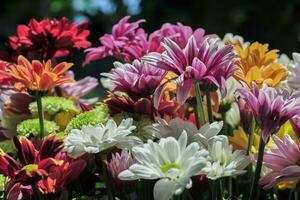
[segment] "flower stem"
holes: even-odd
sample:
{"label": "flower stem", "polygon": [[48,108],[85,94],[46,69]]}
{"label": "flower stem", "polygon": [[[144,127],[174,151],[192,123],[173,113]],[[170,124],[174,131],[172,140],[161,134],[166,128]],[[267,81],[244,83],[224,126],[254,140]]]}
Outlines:
{"label": "flower stem", "polygon": [[252,117],[248,132],[248,141],[247,154],[248,156],[251,152],[251,150],[253,142],[254,135],[255,121],[254,117]]}
{"label": "flower stem", "polygon": [[218,196],[219,186],[219,180],[217,179],[213,181],[212,184],[212,200],[218,200]]}
{"label": "flower stem", "polygon": [[106,154],[104,153],[100,155],[99,163],[101,167],[102,171],[102,173],[103,177],[107,192],[108,200],[114,200],[114,196],[113,195],[111,186],[109,182],[108,177],[107,167],[105,163],[105,160],[107,160]]}
{"label": "flower stem", "polygon": [[195,112],[199,115],[195,116],[197,121],[198,121],[198,124],[204,125],[205,123],[205,118],[202,99],[200,88],[199,82],[195,82],[194,85],[195,94],[196,98],[197,105],[196,106],[197,111]]}
{"label": "flower stem", "polygon": [[211,98],[210,91],[206,91],[205,93],[206,95],[207,111],[208,115],[209,123],[212,123],[213,121],[213,114],[212,109]]}
{"label": "flower stem", "polygon": [[40,138],[44,137],[44,118],[42,106],[42,94],[39,92],[36,93],[37,105],[38,113],[39,121],[40,131],[39,136]]}
{"label": "flower stem", "polygon": [[259,184],[259,180],[261,172],[263,160],[265,145],[266,145],[261,136],[260,139],[258,155],[256,166],[255,173],[255,175],[252,183],[250,196],[249,200],[259,199],[259,192],[260,188]]}
{"label": "flower stem", "polygon": [[37,185],[37,183],[34,183],[32,186],[34,199],[37,200],[43,200],[43,198],[41,194]]}

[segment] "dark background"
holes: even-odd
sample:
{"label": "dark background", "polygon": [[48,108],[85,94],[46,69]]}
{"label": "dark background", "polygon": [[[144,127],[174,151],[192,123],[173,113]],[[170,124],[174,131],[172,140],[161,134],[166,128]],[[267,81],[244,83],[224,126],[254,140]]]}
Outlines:
{"label": "dark background", "polygon": [[[65,16],[79,22],[85,19],[89,20],[91,33],[89,39],[95,47],[99,45],[98,38],[107,32],[111,33],[111,27],[121,18],[126,15],[132,15],[132,20],[143,18],[148,21],[141,25],[148,33],[156,29],[159,29],[163,23],[168,22],[172,23],[181,22],[194,28],[201,27],[205,29],[207,33],[215,33],[222,37],[225,33],[230,32],[240,35],[250,42],[259,41],[263,43],[269,43],[271,48],[280,49],[282,53],[286,53],[290,57],[292,52],[300,52],[300,0],[223,0],[119,0],[1,0],[0,13],[0,45],[2,47],[8,36],[16,33],[16,25],[22,23],[27,25],[31,17],[40,20],[46,17],[53,18],[59,18]],[[99,78],[100,71],[108,71],[112,64],[112,59],[110,58],[94,62],[81,69],[81,64],[84,58],[82,51],[74,54],[72,58],[76,64],[74,68],[77,78],[91,75]]]}

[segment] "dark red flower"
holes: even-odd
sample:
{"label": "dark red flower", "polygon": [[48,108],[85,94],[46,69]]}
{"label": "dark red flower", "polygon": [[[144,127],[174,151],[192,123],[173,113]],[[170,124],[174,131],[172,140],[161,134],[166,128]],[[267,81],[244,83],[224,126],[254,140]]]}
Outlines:
{"label": "dark red flower", "polygon": [[67,57],[70,53],[71,49],[75,48],[77,49],[90,47],[91,43],[86,39],[90,31],[86,29],[87,21],[80,24],[71,23],[69,19],[64,17],[60,20],[54,19],[45,19],[39,22],[35,19],[31,19],[29,25],[18,25],[17,30],[17,35],[9,36],[9,42],[7,45],[7,53],[2,53],[1,56],[4,60],[15,61],[18,55],[22,55],[31,60],[34,59],[46,60],[50,59],[54,59],[58,57]]}

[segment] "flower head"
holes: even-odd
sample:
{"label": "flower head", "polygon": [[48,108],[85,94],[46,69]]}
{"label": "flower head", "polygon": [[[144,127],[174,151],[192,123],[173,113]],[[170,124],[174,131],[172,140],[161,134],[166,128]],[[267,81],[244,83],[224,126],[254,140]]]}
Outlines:
{"label": "flower head", "polygon": [[[10,85],[11,83],[10,79],[11,77],[7,74],[1,74],[0,72],[0,83],[1,87],[3,86]],[[5,61],[0,60],[0,71],[7,71],[8,69],[9,63]]]}
{"label": "flower head", "polygon": [[119,62],[115,62],[114,65],[115,68],[109,73],[104,73],[100,74],[111,79],[115,86],[113,92],[125,92],[131,97],[136,99],[138,97],[149,97],[154,91],[160,83],[166,73],[166,71],[149,65],[139,61],[140,60],[134,60],[132,64],[127,63],[123,64]]}
{"label": "flower head", "polygon": [[[40,132],[40,130],[39,119],[30,119],[22,121],[20,124],[17,125],[17,133],[20,135],[28,137],[34,135],[32,136],[37,136]],[[52,133],[55,133],[59,128],[55,122],[46,120],[44,118],[44,127],[45,135],[48,135]]]}
{"label": "flower head", "polygon": [[291,88],[296,90],[300,89],[300,82],[299,78],[300,72],[300,53],[293,53],[293,61],[288,64],[288,72],[289,70],[288,79],[288,84]]}
{"label": "flower head", "polygon": [[260,179],[260,185],[264,185],[264,189],[269,189],[284,181],[296,180],[296,181],[300,179],[300,168],[299,164],[300,156],[300,150],[299,141],[294,141],[289,135],[285,135],[283,139],[278,138],[276,135],[273,135],[273,139],[275,143],[275,148],[271,149],[265,151],[264,158],[264,166],[270,169],[269,173],[268,173]]}
{"label": "flower head", "polygon": [[250,43],[246,41],[245,42],[243,37],[238,35],[234,35],[231,33],[226,33],[223,38],[223,42],[226,44],[230,44],[239,46],[244,48],[244,49],[248,47],[250,44]]}
{"label": "flower head", "polygon": [[254,82],[253,84],[253,91],[246,87],[238,89],[238,92],[244,100],[249,106],[258,124],[262,130],[262,136],[265,142],[267,141],[268,137],[272,134],[277,130],[288,120],[292,118],[300,113],[300,103],[298,100],[300,93],[298,92],[294,92],[290,94],[288,90],[279,88],[277,89],[265,86],[261,91],[258,87]]}
{"label": "flower head", "polygon": [[[234,73],[235,54],[231,45],[222,46],[218,38],[212,37],[208,37],[200,43],[198,45],[193,35],[191,36],[183,49],[178,46],[175,42],[168,38],[165,39],[163,46],[166,52],[160,53],[150,53],[142,58],[144,61],[149,64],[162,69],[173,72],[177,75],[173,80],[176,78],[177,88],[177,99],[178,103],[183,104],[188,97],[190,91],[193,85],[194,81],[200,81],[204,84],[209,85],[215,85],[220,88],[222,94],[226,94],[226,80]],[[157,109],[163,89],[168,82],[163,83],[156,90],[154,100],[154,104]]]}
{"label": "flower head", "polygon": [[86,153],[95,154],[113,147],[116,147],[121,149],[129,147],[129,148],[142,143],[140,139],[134,136],[129,136],[135,128],[132,124],[133,120],[130,118],[127,119],[122,121],[119,126],[112,120],[108,120],[108,122],[104,125],[102,124],[94,126],[88,125],[84,126],[80,129],[72,129],[68,136],[66,137],[65,142],[65,149],[68,153],[68,155],[74,158],[77,158]]}
{"label": "flower head", "polygon": [[108,172],[115,187],[116,188],[119,190],[125,190],[133,186],[134,184],[132,183],[123,181],[118,178],[119,173],[127,169],[136,162],[127,150],[124,150],[120,153],[118,153],[112,154],[112,157],[110,161],[106,161],[106,164]]}
{"label": "flower head", "polygon": [[68,133],[73,129],[81,129],[83,126],[90,125],[94,126],[99,124],[107,122],[107,121],[109,118],[109,112],[106,106],[99,106],[94,109],[86,112],[81,113],[72,119],[68,124],[65,131]]}
{"label": "flower head", "polygon": [[65,83],[71,83],[75,80],[65,77],[65,72],[74,64],[64,62],[60,63],[53,67],[50,60],[42,63],[38,60],[34,60],[30,63],[25,57],[19,55],[18,59],[18,63],[16,64],[9,65],[8,72],[0,71],[0,74],[5,74],[10,76],[12,81],[14,82],[17,89],[26,89],[34,91],[46,91]]}
{"label": "flower head", "polygon": [[207,141],[211,138],[215,136],[221,131],[223,124],[223,122],[214,122],[210,124],[209,123],[205,124],[199,129],[191,122],[189,121],[185,121],[179,118],[174,118],[176,119],[173,119],[168,122],[162,119],[157,119],[158,123],[146,126],[145,129],[147,131],[153,136],[159,138],[166,137],[170,137],[179,138],[182,132],[184,131],[187,133],[188,137],[188,144],[192,142],[198,142],[202,147],[206,148],[208,144]]}
{"label": "flower head", "polygon": [[174,195],[180,195],[186,188],[189,189],[192,185],[191,177],[194,176],[203,174],[203,169],[207,163],[207,151],[203,149],[201,150],[199,145],[196,143],[187,144],[187,136],[186,132],[183,132],[177,141],[174,137],[161,138],[159,142],[157,143],[150,140],[145,144],[141,146],[133,147],[132,152],[134,158],[137,162],[129,167],[129,169],[124,171],[119,174],[119,178],[122,180],[136,180],[140,179],[153,180],[159,179],[155,184],[153,193],[154,193],[154,200],[169,200]]}
{"label": "flower head", "polygon": [[113,26],[111,34],[106,34],[100,38],[101,46],[94,48],[90,48],[86,50],[87,54],[85,59],[84,64],[87,64],[94,60],[101,59],[108,56],[114,56],[118,58],[123,58],[127,62],[131,62],[135,59],[142,57],[146,52],[147,44],[147,36],[143,29],[139,28],[139,24],[146,20],[139,20],[135,22],[131,23],[128,22],[130,16],[125,16],[115,25]]}
{"label": "flower head", "polygon": [[235,77],[239,80],[245,83],[250,87],[252,87],[252,82],[254,82],[261,88],[265,84],[271,87],[277,87],[281,82],[287,78],[288,73],[287,68],[280,64],[275,62],[278,57],[278,50],[273,50],[269,51],[268,44],[261,44],[256,42],[245,48],[243,48],[240,44],[235,45],[235,49],[239,57],[239,61],[237,63],[238,69],[235,73]]}
{"label": "flower head", "polygon": [[[67,99],[63,97],[53,96],[48,96],[46,97],[42,97],[42,110],[46,113],[50,115],[54,115],[60,112],[75,112],[75,114],[78,110],[75,105],[74,101]],[[34,103],[29,104],[29,108],[31,113],[36,114],[38,111],[37,106],[37,102],[32,102]]]}
{"label": "flower head", "polygon": [[84,22],[78,25],[69,21],[70,20],[65,17],[59,20],[55,19],[45,19],[39,22],[35,19],[31,19],[29,25],[18,25],[17,30],[17,35],[9,37],[8,51],[10,54],[10,61],[14,61],[18,55],[23,55],[29,59],[39,59],[43,60],[54,59],[58,57],[65,57],[70,55],[72,49],[76,48],[77,49],[90,47],[91,43],[86,39],[90,32],[86,28],[88,22]]}
{"label": "flower head", "polygon": [[229,143],[227,136],[221,135],[212,138],[208,141],[209,163],[204,169],[208,178],[214,180],[222,177],[238,175],[242,174],[246,172],[246,170],[244,170],[250,162],[249,156],[246,156],[246,152],[242,150],[235,150],[234,152],[232,147]]}

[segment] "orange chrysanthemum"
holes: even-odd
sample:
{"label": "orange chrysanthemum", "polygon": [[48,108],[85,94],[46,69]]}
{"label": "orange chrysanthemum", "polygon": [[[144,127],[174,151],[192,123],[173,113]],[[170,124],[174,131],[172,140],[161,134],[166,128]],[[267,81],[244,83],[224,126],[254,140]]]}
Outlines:
{"label": "orange chrysanthemum", "polygon": [[287,78],[288,72],[286,67],[276,62],[278,55],[279,50],[268,50],[268,44],[262,44],[255,42],[244,49],[241,44],[237,43],[235,45],[235,49],[240,59],[238,63],[238,69],[235,73],[235,77],[239,80],[245,83],[250,87],[252,87],[252,80],[261,88],[265,84],[271,87],[277,87],[281,82]]}
{"label": "orange chrysanthemum", "polygon": [[34,91],[46,91],[51,89],[62,84],[75,82],[74,80],[66,76],[66,71],[74,64],[70,63],[64,62],[58,64],[54,67],[52,67],[50,59],[49,61],[41,63],[41,62],[37,60],[33,60],[31,64],[25,57],[19,55],[17,64],[13,64],[8,66],[8,71],[4,72],[5,71],[0,71],[0,73],[9,75],[15,84],[15,88],[19,90],[27,89]]}

